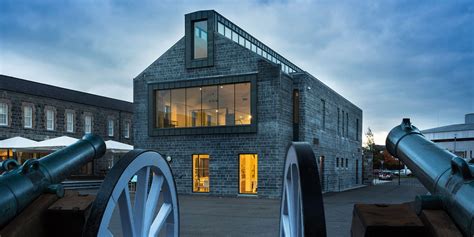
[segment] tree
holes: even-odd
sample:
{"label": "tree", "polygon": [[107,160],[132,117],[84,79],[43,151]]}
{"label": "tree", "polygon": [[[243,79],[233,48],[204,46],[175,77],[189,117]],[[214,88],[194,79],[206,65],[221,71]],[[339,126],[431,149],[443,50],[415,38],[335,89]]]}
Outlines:
{"label": "tree", "polygon": [[375,150],[375,144],[373,132],[371,130],[369,126],[368,129],[365,135],[366,135],[367,140],[366,142],[366,146],[363,148],[367,151],[369,151],[373,153]]}

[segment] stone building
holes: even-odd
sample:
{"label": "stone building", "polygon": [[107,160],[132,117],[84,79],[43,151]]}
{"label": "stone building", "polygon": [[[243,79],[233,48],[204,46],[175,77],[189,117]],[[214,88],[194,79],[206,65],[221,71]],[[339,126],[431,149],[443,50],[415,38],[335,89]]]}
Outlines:
{"label": "stone building", "polygon": [[[132,103],[77,91],[25,80],[0,74],[0,140],[18,136],[38,141],[44,140],[61,136],[80,138],[87,133],[93,133],[101,136],[106,140],[113,140],[133,145],[132,119],[133,107]],[[108,164],[102,158],[82,169],[84,175],[103,176]],[[7,155],[4,150],[0,155],[5,159]],[[27,159],[32,157],[22,157]]]}
{"label": "stone building", "polygon": [[134,121],[135,147],[153,149],[172,158],[171,165],[179,193],[235,196],[248,195],[263,197],[277,197],[281,196],[283,167],[287,149],[292,141],[305,141],[311,144],[318,159],[324,191],[339,191],[361,184],[362,157],[361,148],[362,110],[314,77],[304,71],[227,19],[213,10],[189,13],[185,17],[185,35],[134,79]]}
{"label": "stone building", "polygon": [[438,127],[425,130],[422,131],[426,138],[436,143],[440,146],[446,149],[460,157],[468,159],[474,158],[473,151],[474,153],[474,113],[470,113],[465,115],[465,123],[461,124],[456,124]]}

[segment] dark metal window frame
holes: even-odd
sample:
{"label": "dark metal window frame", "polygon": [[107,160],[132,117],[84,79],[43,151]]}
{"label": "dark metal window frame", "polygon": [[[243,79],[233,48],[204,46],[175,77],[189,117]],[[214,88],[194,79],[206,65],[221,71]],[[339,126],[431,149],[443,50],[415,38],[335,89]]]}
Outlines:
{"label": "dark metal window frame", "polygon": [[[187,135],[214,134],[252,133],[257,133],[257,120],[258,122],[257,113],[257,74],[246,74],[244,75],[239,75],[215,77],[211,77],[180,81],[159,83],[148,83],[148,124],[149,136]],[[250,125],[213,126],[207,127],[193,127],[171,128],[157,128],[155,124],[156,120],[156,90],[184,88],[228,84],[244,83],[242,82],[250,82],[251,86],[250,97],[251,101],[250,103],[252,120]]]}
{"label": "dark metal window frame", "polygon": [[[217,26],[215,20],[215,15],[213,11],[197,11],[199,12],[190,13],[185,15],[185,40],[186,44],[185,51],[185,60],[186,68],[188,69],[206,67],[214,66],[214,30]],[[207,51],[207,58],[194,59],[194,22],[202,21],[207,19]]]}

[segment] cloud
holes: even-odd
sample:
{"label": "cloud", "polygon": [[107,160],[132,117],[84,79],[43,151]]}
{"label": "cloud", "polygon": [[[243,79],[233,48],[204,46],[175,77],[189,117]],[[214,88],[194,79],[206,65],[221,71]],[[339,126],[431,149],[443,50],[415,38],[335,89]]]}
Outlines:
{"label": "cloud", "polygon": [[[291,61],[318,78],[364,110],[364,131],[370,126],[375,134],[384,134],[400,122],[403,117],[411,117],[414,124],[421,128],[427,128],[462,122],[464,113],[474,112],[474,49],[472,25],[474,21],[474,3],[470,1],[441,2],[421,1],[398,1],[368,2],[352,1],[338,2],[304,1],[99,1],[86,0],[82,1],[2,1],[0,5],[0,73],[132,101],[132,79],[181,38],[184,33],[184,13],[213,8]],[[383,144],[384,138],[376,138],[376,143]]]}

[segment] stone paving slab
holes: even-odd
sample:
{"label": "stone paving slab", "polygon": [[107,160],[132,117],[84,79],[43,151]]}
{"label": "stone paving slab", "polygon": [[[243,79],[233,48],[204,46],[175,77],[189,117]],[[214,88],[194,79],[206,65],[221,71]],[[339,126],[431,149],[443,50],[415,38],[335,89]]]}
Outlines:
{"label": "stone paving slab", "polygon": [[[275,200],[248,198],[229,198],[198,196],[187,196],[180,196],[181,230],[181,236],[185,237],[190,236],[278,236],[280,203],[280,200]],[[422,194],[426,194],[427,190],[419,185],[379,185],[366,187],[338,193],[324,193],[325,210],[327,230],[328,236],[341,237],[350,236],[350,231],[352,216],[353,205],[356,203],[400,203],[413,201],[416,195]]]}

